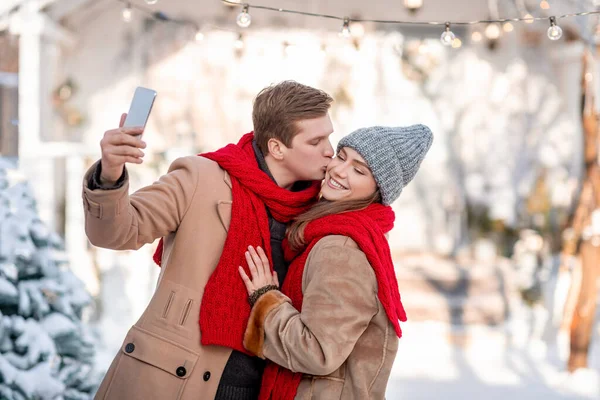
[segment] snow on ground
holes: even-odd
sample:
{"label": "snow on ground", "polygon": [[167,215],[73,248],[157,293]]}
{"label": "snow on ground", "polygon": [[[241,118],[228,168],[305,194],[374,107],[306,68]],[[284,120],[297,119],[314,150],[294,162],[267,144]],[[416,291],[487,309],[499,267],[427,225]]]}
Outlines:
{"label": "snow on ground", "polygon": [[548,346],[543,340],[527,339],[527,326],[522,322],[513,326],[500,328],[474,327],[453,330],[446,324],[430,322],[403,324],[404,337],[400,340],[398,352],[391,375],[387,392],[387,400],[454,399],[481,399],[492,400],[509,399],[513,400],[528,399],[600,399],[600,332],[595,336],[589,359],[590,369],[580,370],[571,375],[565,372],[568,344],[566,340],[556,340],[555,344]]}

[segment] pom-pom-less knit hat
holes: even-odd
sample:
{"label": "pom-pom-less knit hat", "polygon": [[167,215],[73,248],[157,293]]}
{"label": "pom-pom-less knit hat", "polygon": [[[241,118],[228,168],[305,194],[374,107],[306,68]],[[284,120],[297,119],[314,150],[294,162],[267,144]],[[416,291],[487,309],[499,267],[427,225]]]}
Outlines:
{"label": "pom-pom-less knit hat", "polygon": [[405,127],[390,127],[376,126],[359,129],[342,138],[338,144],[337,151],[344,147],[349,147],[355,150],[364,158],[372,172],[382,196],[383,205],[389,205],[398,198],[404,188],[415,176],[421,164],[433,141],[433,135],[430,129],[426,126],[418,124]]}

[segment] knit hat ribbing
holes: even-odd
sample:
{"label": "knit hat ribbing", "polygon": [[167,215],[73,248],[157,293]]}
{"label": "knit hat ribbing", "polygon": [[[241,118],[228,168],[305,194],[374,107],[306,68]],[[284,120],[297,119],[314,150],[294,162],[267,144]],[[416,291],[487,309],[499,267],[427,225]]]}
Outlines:
{"label": "knit hat ribbing", "polygon": [[344,147],[349,147],[355,150],[364,158],[372,172],[382,196],[383,205],[389,205],[398,198],[404,188],[415,176],[421,164],[433,141],[433,135],[430,129],[426,126],[418,124],[405,127],[390,127],[376,126],[359,129],[342,138],[338,144],[337,151]]}

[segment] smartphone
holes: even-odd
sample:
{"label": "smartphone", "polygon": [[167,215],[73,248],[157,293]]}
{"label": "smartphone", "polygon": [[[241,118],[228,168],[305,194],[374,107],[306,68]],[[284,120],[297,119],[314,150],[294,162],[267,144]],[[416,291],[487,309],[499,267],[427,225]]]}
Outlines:
{"label": "smartphone", "polygon": [[137,87],[134,94],[126,119],[124,123],[124,127],[145,127],[154,103],[157,94],[154,90],[142,87]]}

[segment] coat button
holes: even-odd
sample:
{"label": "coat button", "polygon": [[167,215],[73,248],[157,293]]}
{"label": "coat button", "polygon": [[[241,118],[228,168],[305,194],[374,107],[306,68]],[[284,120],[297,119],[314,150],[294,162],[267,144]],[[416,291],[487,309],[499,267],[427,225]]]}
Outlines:
{"label": "coat button", "polygon": [[208,381],[210,379],[211,375],[212,374],[208,371],[206,371],[203,376],[204,381]]}
{"label": "coat button", "polygon": [[181,377],[185,376],[187,371],[186,371],[185,367],[181,366],[177,368],[176,371],[177,376]]}
{"label": "coat button", "polygon": [[128,343],[125,347],[126,354],[127,353],[132,353],[134,351],[135,347],[136,346],[132,343]]}

